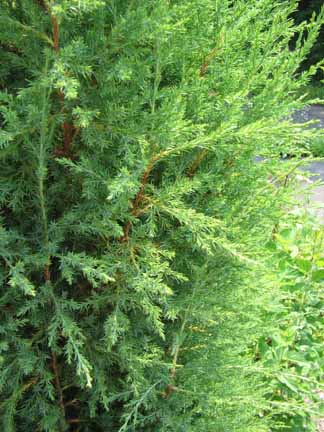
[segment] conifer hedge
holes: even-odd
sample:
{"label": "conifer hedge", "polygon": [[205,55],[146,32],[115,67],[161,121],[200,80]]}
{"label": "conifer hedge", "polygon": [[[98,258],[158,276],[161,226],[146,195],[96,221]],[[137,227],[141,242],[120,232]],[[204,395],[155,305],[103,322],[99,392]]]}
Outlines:
{"label": "conifer hedge", "polygon": [[[280,291],[272,276],[275,256],[268,246],[285,211],[282,205],[287,190],[269,183],[269,169],[280,181],[288,175],[276,161],[279,153],[307,146],[314,132],[289,121],[290,112],[304,104],[296,95],[316,71],[316,66],[300,75],[296,72],[315,42],[323,16],[295,27],[290,17],[297,1],[251,0],[1,0],[0,21],[0,216],[0,368],[0,421],[3,432],[55,431],[254,432],[280,430],[283,417],[297,412],[288,410],[286,400],[280,405],[280,392],[269,386],[268,364],[260,365],[258,342],[277,322],[268,309]],[[257,164],[253,161],[257,154],[267,155],[269,162]],[[304,398],[297,395],[289,401],[300,409]],[[288,42],[302,34],[293,53]]]}

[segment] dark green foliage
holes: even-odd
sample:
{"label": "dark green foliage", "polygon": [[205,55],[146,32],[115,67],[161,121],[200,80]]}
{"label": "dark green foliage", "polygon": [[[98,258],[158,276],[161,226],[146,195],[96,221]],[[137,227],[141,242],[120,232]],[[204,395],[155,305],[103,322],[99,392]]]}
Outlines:
{"label": "dark green foliage", "polygon": [[[280,179],[286,178],[285,168],[275,163],[257,164],[252,160],[258,153],[276,158],[279,152],[297,151],[308,144],[316,132],[290,122],[287,116],[304,103],[295,96],[317,70],[313,69],[295,80],[300,63],[306,58],[318,34],[322,18],[295,28],[290,16],[297,2],[265,1],[164,0],[72,1],[1,0],[0,55],[6,60],[0,65],[1,107],[0,163],[1,367],[1,423],[3,431],[153,431],[259,432],[280,429],[282,407],[273,408],[269,394],[267,367],[255,367],[255,348],[268,329],[276,326],[276,318],[265,313],[279,287],[270,282],[274,266],[269,264],[268,244],[275,224],[280,221],[286,188],[277,188],[267,180],[270,171]],[[291,52],[288,43],[307,26],[308,37]],[[300,404],[300,395],[290,405]]]}

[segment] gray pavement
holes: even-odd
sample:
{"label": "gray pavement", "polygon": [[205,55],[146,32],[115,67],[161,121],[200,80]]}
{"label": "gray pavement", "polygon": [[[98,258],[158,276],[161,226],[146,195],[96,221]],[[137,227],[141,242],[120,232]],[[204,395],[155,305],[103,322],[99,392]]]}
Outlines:
{"label": "gray pavement", "polygon": [[324,182],[324,160],[320,160],[322,161],[315,161],[306,163],[302,168],[304,170],[312,174],[309,178],[313,181],[320,180]]}
{"label": "gray pavement", "polygon": [[[308,162],[301,166],[301,169],[307,173],[309,178],[310,182],[323,182],[323,184],[320,184],[313,187],[307,199],[303,203],[303,205],[309,208],[311,212],[317,216],[322,223],[324,223],[324,158],[323,160]],[[316,124],[309,126],[313,128],[324,128],[324,105],[313,105],[308,107],[303,110],[296,112],[293,117],[295,121],[301,123],[313,120],[317,120]],[[310,186],[307,181],[301,181],[302,189],[306,186]],[[319,207],[323,206],[323,208]]]}
{"label": "gray pavement", "polygon": [[298,111],[294,113],[293,118],[296,122],[301,123],[307,122],[309,121],[316,120],[318,121],[309,127],[313,128],[324,128],[324,105],[316,104],[307,107],[302,110]]}
{"label": "gray pavement", "polygon": [[[305,163],[301,168],[308,176],[309,180],[301,180],[301,190],[315,182],[319,181],[323,183],[313,187],[307,197],[303,196],[300,197],[303,206],[308,207],[309,212],[316,216],[321,223],[324,224],[324,161],[324,160],[309,162]],[[316,124],[309,126],[315,128],[324,128],[324,107],[321,105],[315,105],[307,107],[303,110],[296,113],[293,117],[296,122],[305,122],[313,120],[319,120]],[[316,420],[317,432],[324,432],[324,418]]]}

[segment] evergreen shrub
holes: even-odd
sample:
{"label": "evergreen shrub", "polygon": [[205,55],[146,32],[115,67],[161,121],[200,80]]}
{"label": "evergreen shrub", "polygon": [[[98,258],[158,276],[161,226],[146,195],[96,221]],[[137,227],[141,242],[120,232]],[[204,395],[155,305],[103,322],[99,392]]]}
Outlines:
{"label": "evergreen shrub", "polygon": [[[278,376],[271,363],[257,364],[258,343],[268,330],[276,327],[277,314],[268,313],[269,308],[282,307],[275,301],[281,288],[271,278],[281,257],[267,248],[283,215],[287,189],[276,186],[287,177],[286,167],[276,161],[280,152],[296,152],[320,132],[290,122],[290,114],[306,102],[296,96],[316,71],[315,66],[300,75],[296,72],[317,38],[323,16],[295,27],[291,15],[297,5],[296,1],[252,0],[1,0],[0,23],[0,209],[0,305],[1,428],[4,432],[55,431],[254,432],[281,430],[283,412],[291,416],[304,401],[293,393],[289,404],[269,384],[268,375]],[[255,164],[255,155],[266,155],[268,162]],[[290,51],[289,42],[297,36],[296,50]],[[269,180],[269,173],[277,177],[277,185]]]}

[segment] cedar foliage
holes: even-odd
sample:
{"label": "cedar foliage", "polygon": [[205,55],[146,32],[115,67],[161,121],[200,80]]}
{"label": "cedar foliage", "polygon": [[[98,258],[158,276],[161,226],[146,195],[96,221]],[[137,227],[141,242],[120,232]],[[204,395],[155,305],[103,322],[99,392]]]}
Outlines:
{"label": "cedar foliage", "polygon": [[[290,122],[288,114],[305,103],[294,94],[309,81],[316,68],[297,76],[298,67],[308,54],[318,34],[322,17],[295,27],[290,17],[297,2],[241,0],[172,0],[89,0],[71,1],[1,0],[0,27],[0,86],[1,90],[0,179],[1,229],[0,233],[1,297],[1,423],[4,431],[201,431],[275,431],[283,422],[269,401],[266,367],[255,367],[255,345],[264,332],[276,324],[264,308],[278,292],[275,283],[270,283],[269,251],[265,246],[281,217],[285,190],[268,183],[269,164],[254,164],[253,159],[256,154],[273,155],[306,146],[315,132]],[[269,167],[281,179],[286,175],[275,161]],[[304,34],[293,53],[288,46],[293,37]]]}

